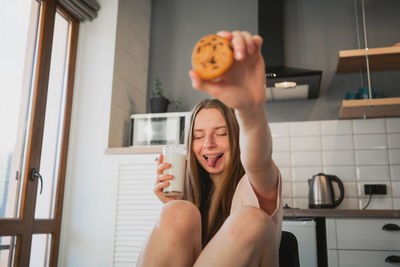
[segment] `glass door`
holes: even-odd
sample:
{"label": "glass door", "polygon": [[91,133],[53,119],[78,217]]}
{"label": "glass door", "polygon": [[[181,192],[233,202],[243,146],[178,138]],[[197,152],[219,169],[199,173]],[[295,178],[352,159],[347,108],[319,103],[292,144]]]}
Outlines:
{"label": "glass door", "polygon": [[6,1],[0,11],[0,31],[4,40],[0,45],[0,130],[0,266],[57,266],[63,197],[72,97],[72,90],[77,41],[78,22],[66,12],[56,5],[56,0],[20,0],[22,1]]}

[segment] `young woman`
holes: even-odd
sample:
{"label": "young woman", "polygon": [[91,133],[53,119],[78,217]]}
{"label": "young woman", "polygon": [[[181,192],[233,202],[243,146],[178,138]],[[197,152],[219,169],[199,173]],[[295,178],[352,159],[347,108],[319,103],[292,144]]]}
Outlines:
{"label": "young woman", "polygon": [[218,99],[202,101],[193,109],[187,141],[187,182],[185,200],[174,199],[163,196],[162,191],[173,177],[162,172],[171,166],[168,162],[163,162],[163,155],[159,157],[156,183],[154,192],[165,205],[157,222],[139,257],[138,266],[278,266],[278,260],[281,231],[282,211],[280,198],[281,184],[279,171],[272,159],[272,141],[265,109],[265,70],[261,50],[262,39],[247,32],[221,32],[217,33],[231,40],[234,52],[234,64],[218,81],[203,81],[193,69],[189,73],[193,88],[206,92]]}

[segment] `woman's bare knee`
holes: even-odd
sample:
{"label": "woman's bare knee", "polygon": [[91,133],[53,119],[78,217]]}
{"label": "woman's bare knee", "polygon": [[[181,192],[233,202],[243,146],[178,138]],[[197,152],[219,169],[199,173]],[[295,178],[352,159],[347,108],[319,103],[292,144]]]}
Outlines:
{"label": "woman's bare knee", "polygon": [[188,201],[180,200],[175,200],[169,202],[165,204],[161,212],[160,219],[157,227],[162,230],[178,236],[191,234],[194,231],[201,230],[201,216],[199,211],[195,205]]}
{"label": "woman's bare knee", "polygon": [[254,243],[258,241],[263,242],[272,238],[274,238],[274,221],[262,210],[258,208],[254,207],[243,207],[236,211],[232,214],[229,220],[229,229],[234,238],[239,240],[244,243],[250,244]]}

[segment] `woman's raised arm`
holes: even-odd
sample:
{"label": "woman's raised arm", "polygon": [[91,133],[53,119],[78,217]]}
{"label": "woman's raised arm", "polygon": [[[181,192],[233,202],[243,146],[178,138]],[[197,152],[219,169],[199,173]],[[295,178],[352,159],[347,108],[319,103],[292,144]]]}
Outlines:
{"label": "woman's raised arm", "polygon": [[257,35],[251,35],[250,33],[237,31],[231,32],[222,31],[217,34],[230,40],[232,44],[234,53],[234,62],[230,69],[222,76],[217,79],[212,81],[208,81],[201,79],[197,73],[193,70],[189,72],[192,82],[192,86],[196,89],[203,91],[217,98],[235,110],[236,115],[240,128],[240,139],[241,159],[247,175],[256,191],[259,198],[266,199],[276,199],[278,170],[272,159],[272,140],[267,118],[265,107],[266,94],[265,91],[265,67],[263,58],[261,52],[262,38]]}

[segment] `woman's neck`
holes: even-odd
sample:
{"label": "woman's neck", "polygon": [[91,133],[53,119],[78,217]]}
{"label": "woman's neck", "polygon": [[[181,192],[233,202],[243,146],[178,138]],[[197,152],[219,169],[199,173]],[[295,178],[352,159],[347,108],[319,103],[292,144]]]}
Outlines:
{"label": "woman's neck", "polygon": [[211,181],[213,182],[214,192],[218,192],[220,188],[222,185],[223,180],[223,176],[220,172],[220,174],[209,174],[210,176]]}

